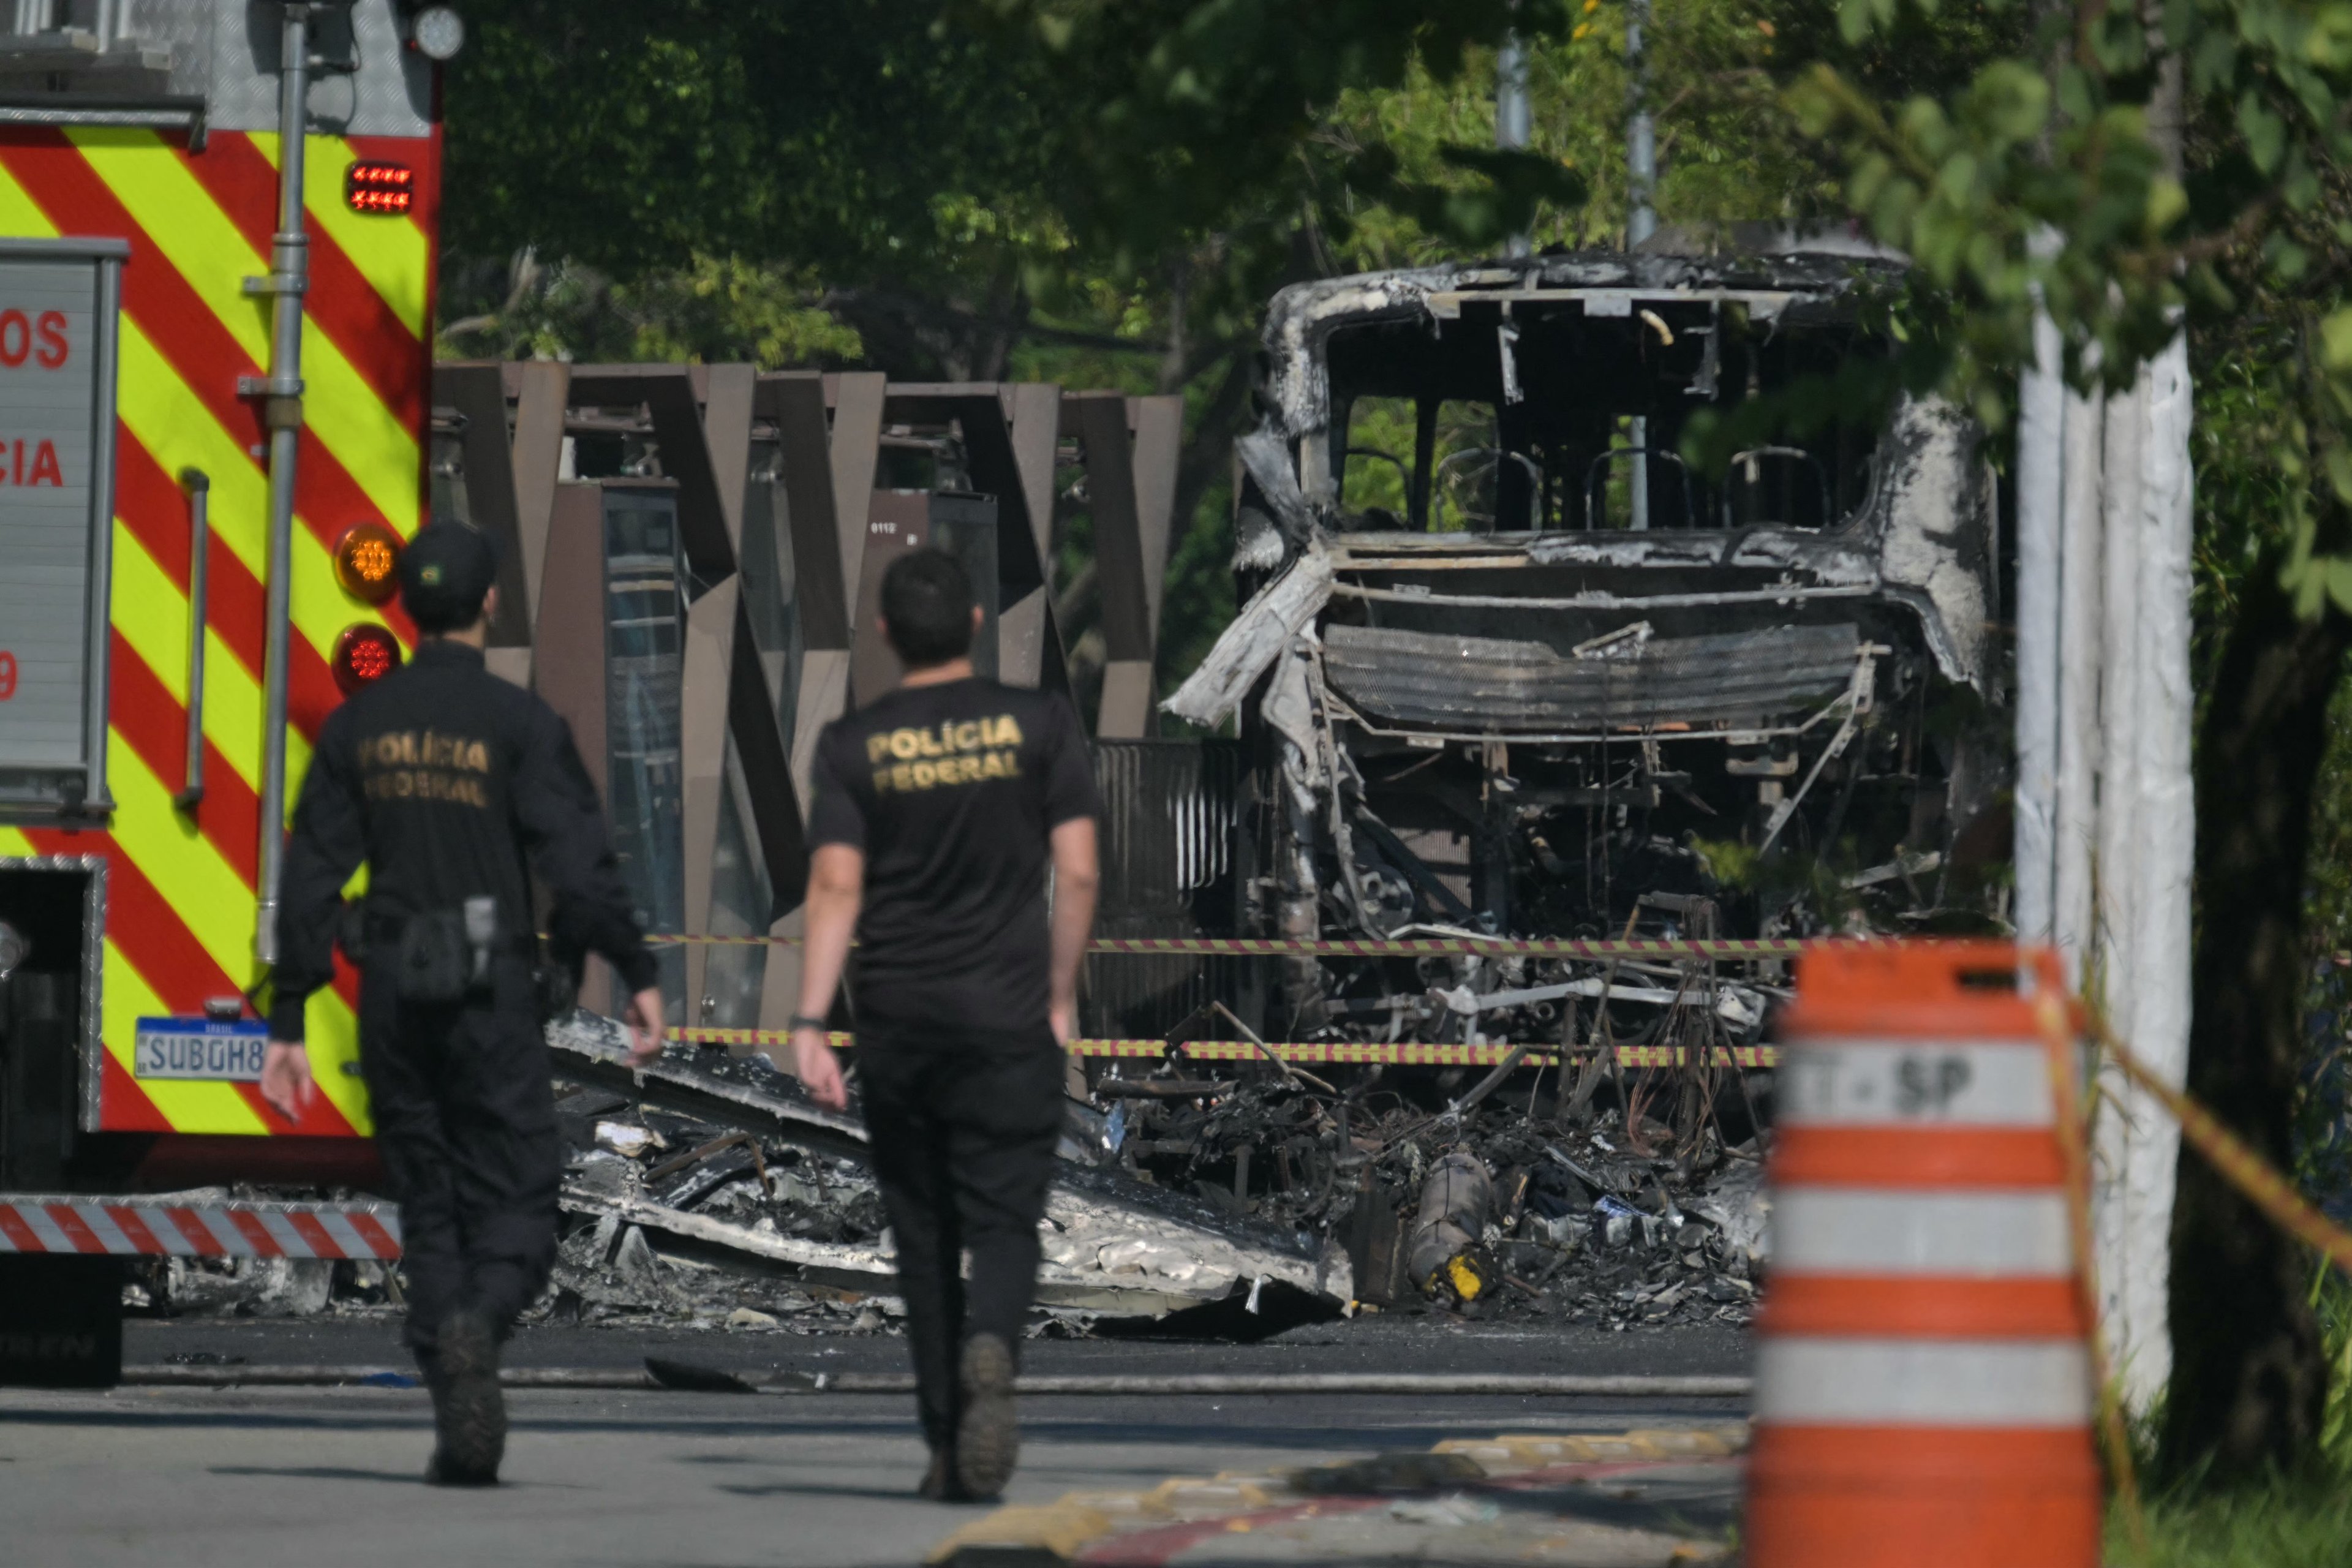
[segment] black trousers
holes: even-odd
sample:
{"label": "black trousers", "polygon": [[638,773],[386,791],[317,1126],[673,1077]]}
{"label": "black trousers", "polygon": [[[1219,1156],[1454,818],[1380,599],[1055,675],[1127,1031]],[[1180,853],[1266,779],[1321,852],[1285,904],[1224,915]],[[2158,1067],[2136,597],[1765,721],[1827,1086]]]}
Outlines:
{"label": "black trousers", "polygon": [[[972,1334],[997,1333],[1017,1352],[1034,1291],[1040,1253],[1038,1234],[1064,1121],[1064,1054],[1049,1037],[1012,1050],[950,1037],[877,1037],[862,1034],[857,1065],[873,1161],[893,1231],[923,1431],[934,1448],[950,1441],[960,1415],[957,1373],[962,1343]],[[967,1248],[971,1260],[968,1283],[961,1265]]]}
{"label": "black trousers", "polygon": [[425,1007],[400,1002],[388,966],[363,974],[361,994],[361,1058],[390,1195],[399,1204],[409,1305],[405,1339],[429,1373],[440,1327],[453,1313],[470,1309],[485,1313],[502,1335],[545,1286],[555,1256],[562,1151],[546,1052],[527,964],[503,958],[493,966],[491,995],[456,1006]]}

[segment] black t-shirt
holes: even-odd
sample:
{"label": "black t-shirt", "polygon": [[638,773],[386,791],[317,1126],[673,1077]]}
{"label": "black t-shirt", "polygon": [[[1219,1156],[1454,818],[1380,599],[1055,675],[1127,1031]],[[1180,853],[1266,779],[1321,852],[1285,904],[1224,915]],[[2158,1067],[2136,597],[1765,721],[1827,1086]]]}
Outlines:
{"label": "black t-shirt", "polygon": [[1064,699],[976,678],[896,691],[825,728],[815,758],[809,845],[846,844],[865,853],[865,890],[851,970],[852,996],[859,1029],[887,1035],[948,1030],[976,1040],[1033,1041],[1045,1026],[1049,1005],[1049,940],[1045,889],[1052,828],[1102,811],[1075,711]]}

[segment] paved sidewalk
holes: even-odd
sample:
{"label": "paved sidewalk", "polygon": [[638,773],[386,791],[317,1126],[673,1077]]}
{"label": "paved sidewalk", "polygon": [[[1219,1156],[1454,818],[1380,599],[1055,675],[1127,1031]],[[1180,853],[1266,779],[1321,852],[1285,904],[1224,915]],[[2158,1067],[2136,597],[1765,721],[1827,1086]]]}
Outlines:
{"label": "paved sidewalk", "polygon": [[[8,1567],[266,1568],[673,1564],[688,1568],[910,1566],[980,1510],[922,1503],[912,1496],[923,1458],[907,1397],[527,1392],[516,1395],[507,1486],[479,1494],[425,1489],[418,1478],[431,1441],[429,1404],[419,1390],[341,1388],[268,1390],[126,1389],[100,1394],[0,1390],[0,1507]],[[1503,1432],[1579,1432],[1673,1424],[1716,1426],[1740,1414],[1730,1402],[1647,1405],[1587,1400],[1197,1397],[1145,1401],[1065,1398],[1024,1401],[1024,1452],[1009,1501],[1045,1505],[1070,1491],[1147,1491],[1170,1476],[1272,1471]]]}

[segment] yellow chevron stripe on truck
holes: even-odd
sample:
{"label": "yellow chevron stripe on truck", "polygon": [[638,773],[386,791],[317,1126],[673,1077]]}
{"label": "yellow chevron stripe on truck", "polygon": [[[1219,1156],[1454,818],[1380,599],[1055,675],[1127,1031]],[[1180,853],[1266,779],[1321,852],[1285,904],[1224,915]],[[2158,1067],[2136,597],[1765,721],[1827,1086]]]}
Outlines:
{"label": "yellow chevron stripe on truck", "polygon": [[[135,1019],[197,1011],[222,983],[247,987],[261,978],[253,955],[256,911],[247,822],[204,814],[248,809],[262,780],[263,692],[253,666],[265,629],[250,622],[253,585],[267,580],[268,473],[235,386],[237,355],[268,363],[268,301],[244,285],[269,269],[257,236],[269,221],[253,199],[279,150],[273,136],[215,131],[204,153],[184,153],[179,133],[143,129],[0,127],[0,235],[33,237],[109,234],[114,203],[136,227],[120,321],[117,408],[126,466],[149,476],[143,501],[119,491],[111,619],[120,642],[153,679],[118,683],[107,748],[114,815],[102,833],[0,828],[0,857],[104,852],[111,864],[100,1016],[108,1071],[107,1102],[140,1125],[191,1133],[258,1134],[289,1130],[244,1084],[134,1079]],[[430,138],[393,143],[310,137],[304,196],[318,255],[337,264],[305,300],[303,486],[289,586],[298,694],[308,689],[310,719],[323,707],[319,675],[345,626],[383,617],[340,589],[328,541],[371,514],[407,534],[422,521],[432,247],[427,222],[352,213],[341,194],[348,165],[394,146],[425,174],[438,159]],[[211,531],[242,581],[214,579],[201,730],[215,753],[206,799],[193,815],[175,807],[178,752],[163,742],[184,732],[190,602],[174,577],[185,502],[156,494],[153,478],[194,467],[209,477]],[[368,1131],[364,1089],[355,1074],[356,1022],[343,995],[331,990],[313,999],[309,1022],[314,1073],[325,1109],[302,1131]],[[289,733],[289,785],[299,785],[310,752],[299,725]],[[177,279],[163,295],[188,306],[158,310],[156,279]],[[204,342],[224,344],[223,363],[206,364]]]}

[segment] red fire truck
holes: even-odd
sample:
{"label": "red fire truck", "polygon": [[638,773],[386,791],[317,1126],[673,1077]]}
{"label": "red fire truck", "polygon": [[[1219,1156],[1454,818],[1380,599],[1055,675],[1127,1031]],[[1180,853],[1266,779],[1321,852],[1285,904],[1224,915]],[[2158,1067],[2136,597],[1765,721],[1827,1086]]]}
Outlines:
{"label": "red fire truck", "polygon": [[464,32],[449,7],[395,0],[20,0],[0,41],[0,1382],[108,1382],[118,1373],[125,1256],[391,1258],[399,1228],[389,1205],[237,1201],[236,1183],[364,1188],[373,1167],[348,972],[311,1003],[310,1035],[320,1094],[299,1121],[287,1121],[257,1093],[265,1034],[252,1000],[268,963],[284,818],[320,721],[346,693],[396,665],[412,636],[392,600],[398,549],[423,520],[440,156],[437,73]]}

